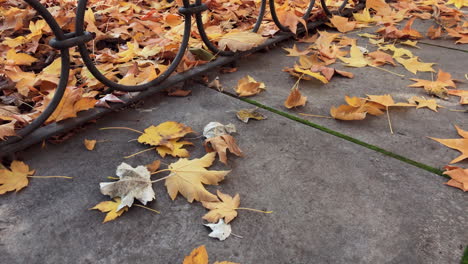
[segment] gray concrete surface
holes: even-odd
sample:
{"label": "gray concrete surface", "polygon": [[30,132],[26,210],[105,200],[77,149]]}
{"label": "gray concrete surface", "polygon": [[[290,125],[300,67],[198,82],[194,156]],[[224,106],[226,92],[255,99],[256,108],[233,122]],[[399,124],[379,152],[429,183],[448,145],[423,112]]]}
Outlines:
{"label": "gray concrete surface", "polygon": [[[422,88],[411,88],[407,86],[413,83],[409,78],[431,79],[431,73],[420,72],[416,75],[408,71],[402,66],[384,66],[384,68],[406,76],[401,77],[370,67],[358,68],[346,67],[339,61],[329,66],[354,73],[354,80],[338,76],[333,78],[327,85],[317,81],[300,81],[300,92],[309,99],[305,107],[288,110],[283,104],[297,79],[282,71],[286,67],[292,67],[299,57],[287,57],[283,47],[291,48],[294,44],[292,41],[270,50],[266,53],[257,53],[245,58],[238,63],[238,71],[230,74],[209,73],[211,77],[219,75],[221,84],[225,87],[225,91],[234,94],[234,89],[239,79],[248,74],[257,80],[266,83],[266,91],[250,98],[263,104],[298,116],[337,131],[420,162],[440,168],[459,155],[457,151],[445,147],[426,137],[451,138],[458,138],[453,125],[458,125],[468,131],[468,120],[466,112],[455,112],[448,110],[467,110],[466,106],[459,105],[459,97],[452,96],[446,101],[436,98],[437,102],[446,108],[440,108],[438,114],[426,108],[422,109],[392,108],[389,113],[395,134],[390,133],[386,115],[378,117],[370,116],[361,121],[342,121],[330,119],[300,116],[299,113],[304,113],[330,116],[329,111],[332,106],[338,106],[345,103],[344,99],[345,95],[352,96],[364,97],[368,94],[376,95],[391,94],[396,101],[403,102],[415,95],[430,98]],[[425,45],[420,48],[404,47],[410,50],[424,62],[434,62],[434,80],[439,69],[451,73],[454,78],[466,82],[458,83],[457,89],[468,89],[465,78],[468,67],[468,53],[461,51]],[[358,38],[358,45],[366,47],[373,52],[377,47],[369,44],[366,38],[359,37],[355,31],[346,35]],[[300,49],[304,49],[310,44],[299,44]],[[468,162],[463,162],[459,164],[467,166]]]}
{"label": "gray concrete surface", "polygon": [[[40,175],[59,175],[74,176],[74,180],[54,179],[31,179],[30,185],[18,193],[9,193],[0,197],[0,263],[182,263],[183,258],[194,248],[204,244],[208,249],[211,264],[214,260],[227,260],[246,264],[253,263],[458,263],[468,240],[467,196],[463,192],[443,185],[444,178],[272,113],[266,112],[267,120],[243,124],[235,118],[235,111],[252,106],[230,97],[196,85],[191,96],[182,98],[166,97],[149,100],[143,105],[105,117],[65,142],[42,149],[38,146],[19,154]],[[213,169],[233,169],[220,186],[207,188],[212,191],[218,189],[229,194],[240,193],[242,206],[275,211],[270,215],[242,211],[232,223],[233,232],[243,238],[231,237],[222,242],[210,238],[201,218],[206,211],[198,203],[190,204],[181,198],[171,201],[162,184],[154,184],[157,199],[148,206],[161,211],[161,216],[135,206],[116,221],[101,224],[105,214],[87,209],[108,198],[99,193],[99,183],[114,175],[117,165],[124,161],[123,157],[145,148],[135,141],[127,142],[137,135],[128,131],[99,131],[99,127],[124,126],[140,129],[169,120],[183,122],[199,132],[209,121],[234,122],[240,132],[235,136],[246,155],[243,159],[230,156],[228,168],[217,162]],[[157,154],[148,152],[125,161],[134,166],[148,163],[157,158]],[[84,138],[110,141],[97,144],[95,151],[86,151],[83,145]],[[204,155],[201,139],[193,139],[195,147],[190,147],[192,158]],[[272,82],[265,79],[269,88],[265,95],[275,94]],[[402,131],[401,124],[394,113],[396,131]],[[277,76],[283,76],[273,67],[270,74]],[[339,90],[339,87],[323,87],[319,90]],[[313,96],[311,105],[316,107],[319,102]],[[175,159],[167,158],[163,161],[169,163]],[[369,130],[362,125],[362,134]],[[269,64],[262,68],[267,72]]]}

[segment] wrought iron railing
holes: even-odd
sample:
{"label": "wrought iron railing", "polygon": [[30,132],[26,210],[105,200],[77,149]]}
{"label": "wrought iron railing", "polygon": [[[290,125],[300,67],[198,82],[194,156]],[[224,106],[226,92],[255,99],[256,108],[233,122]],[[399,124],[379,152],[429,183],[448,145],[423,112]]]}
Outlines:
{"label": "wrought iron railing", "polygon": [[[184,16],[184,31],[178,52],[166,70],[153,80],[139,85],[123,85],[109,79],[100,72],[92,60],[86,44],[94,38],[91,32],[86,32],[84,22],[85,13],[88,0],[79,0],[76,11],[75,32],[65,33],[51,14],[38,0],[24,0],[36,10],[39,15],[43,17],[55,36],[48,44],[54,48],[60,50],[61,62],[60,78],[54,96],[44,111],[28,125],[17,132],[16,136],[7,138],[7,140],[0,142],[0,157],[16,152],[55,134],[62,133],[88,121],[99,117],[114,109],[92,109],[85,112],[90,112],[77,117],[72,121],[65,120],[62,124],[51,124],[43,127],[41,132],[36,131],[41,127],[56,109],[64,95],[69,77],[70,63],[69,48],[77,47],[84,63],[92,75],[111,90],[131,92],[142,91],[139,95],[124,99],[125,103],[120,106],[132,103],[167,87],[208,70],[231,62],[245,54],[253,52],[289,38],[294,35],[290,32],[289,28],[281,24],[275,9],[275,0],[262,0],[257,20],[254,25],[252,31],[257,33],[265,16],[265,12],[268,4],[270,9],[271,18],[282,33],[260,45],[248,51],[238,52],[220,50],[209,40],[202,21],[202,12],[209,8],[200,0],[196,0],[192,5],[189,0],[182,0],[183,6],[179,8],[179,13]],[[187,49],[191,33],[192,17],[194,17],[199,35],[206,47],[214,53],[222,57],[213,61],[172,77],[167,80],[170,75],[174,72],[181,61]],[[308,21],[315,4],[315,0],[311,0],[302,18]],[[322,8],[328,16],[332,15],[324,0],[320,0]],[[336,12],[341,15],[349,0],[344,0]],[[312,28],[324,23],[324,21],[316,21],[308,23],[308,28]],[[366,0],[358,0],[355,9],[361,9]],[[35,131],[37,135],[30,135]],[[301,29],[299,33],[306,29]]]}

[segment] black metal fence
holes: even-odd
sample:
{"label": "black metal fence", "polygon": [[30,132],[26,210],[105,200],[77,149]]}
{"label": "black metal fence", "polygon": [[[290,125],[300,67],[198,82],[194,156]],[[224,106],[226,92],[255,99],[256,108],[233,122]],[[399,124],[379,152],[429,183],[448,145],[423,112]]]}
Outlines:
{"label": "black metal fence", "polygon": [[[79,0],[76,11],[75,32],[65,33],[51,14],[38,0],[24,0],[44,18],[55,36],[48,44],[54,48],[60,50],[61,62],[61,68],[60,79],[55,94],[46,109],[33,121],[27,126],[17,132],[17,136],[11,137],[0,143],[0,157],[8,155],[37,143],[53,135],[65,132],[84,123],[97,118],[109,112],[142,99],[177,83],[214,68],[234,61],[243,55],[254,52],[294,36],[287,27],[281,24],[275,9],[275,0],[262,0],[257,20],[252,30],[257,33],[264,18],[268,3],[272,19],[281,32],[264,43],[248,51],[238,52],[220,50],[209,39],[202,22],[202,12],[209,8],[200,0],[196,0],[192,5],[189,0],[183,0],[183,6],[179,8],[179,12],[184,16],[184,31],[178,52],[167,69],[156,78],[146,83],[137,85],[122,85],[107,78],[98,70],[90,56],[86,43],[93,39],[91,32],[84,31],[84,18],[88,0]],[[122,99],[125,103],[111,106],[111,108],[94,108],[84,112],[75,118],[41,127],[58,106],[65,92],[69,77],[70,61],[69,48],[77,47],[84,63],[94,77],[112,90],[131,92],[141,91],[138,95],[130,97],[125,95]],[[191,33],[192,17],[194,17],[199,35],[208,49],[221,57],[213,61],[182,73],[169,77],[174,72],[181,61],[186,51]],[[302,18],[308,21],[315,4],[315,0],[311,0]],[[308,23],[307,28],[312,29],[324,23],[326,21],[315,21]],[[332,15],[324,0],[321,0],[321,5],[324,11],[328,16]],[[342,14],[349,0],[345,0],[336,12]],[[365,4],[365,0],[359,0],[354,9],[362,9]],[[304,32],[306,28],[299,28],[298,33]],[[354,10],[347,10],[347,15],[351,14]]]}

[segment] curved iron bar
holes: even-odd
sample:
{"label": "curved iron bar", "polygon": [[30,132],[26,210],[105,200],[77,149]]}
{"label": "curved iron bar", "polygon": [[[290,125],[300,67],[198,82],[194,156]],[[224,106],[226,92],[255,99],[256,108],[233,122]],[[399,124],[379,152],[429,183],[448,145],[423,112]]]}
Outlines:
{"label": "curved iron bar", "polygon": [[[274,22],[277,27],[282,31],[286,32],[290,32],[290,29],[281,24],[277,15],[275,5],[275,0],[269,0],[270,10],[271,15]],[[306,10],[306,11],[302,17],[305,20],[307,20],[310,16],[312,10],[315,4],[315,1],[317,0],[311,0],[307,9]]]}
{"label": "curved iron bar", "polygon": [[[109,79],[103,75],[95,65],[90,55],[85,43],[78,44],[79,51],[84,63],[93,76],[106,86],[116,90],[129,92],[142,91],[159,84],[170,76],[170,74],[174,72],[182,59],[188,46],[191,28],[191,12],[183,13],[185,22],[183,37],[178,52],[168,68],[156,78],[146,83],[137,85],[127,85],[119,84]],[[80,0],[77,7],[75,28],[77,37],[84,35],[84,17],[88,0]],[[183,8],[189,9],[194,7],[190,5],[189,0],[183,0]]]}
{"label": "curved iron bar", "polygon": [[[58,106],[65,92],[65,89],[69,79],[70,59],[68,47],[60,49],[61,63],[61,69],[58,86],[52,99],[44,111],[32,122],[27,126],[17,132],[17,136],[8,138],[8,139],[0,143],[0,147],[20,141],[24,137],[31,133],[45,123]],[[42,16],[51,29],[53,33],[59,41],[65,40],[66,36],[56,21],[47,9],[37,0],[24,0]]]}
{"label": "curved iron bar", "polygon": [[[75,32],[68,33],[64,33],[56,21],[47,9],[37,0],[24,0],[31,6],[41,15],[50,27],[55,37],[48,43],[53,47],[60,50],[61,64],[62,62],[59,82],[54,95],[51,101],[44,111],[29,125],[17,132],[17,137],[10,137],[6,140],[0,143],[0,148],[17,142],[43,125],[59,105],[65,91],[69,76],[70,64],[69,48],[77,46],[84,62],[86,66],[95,78],[105,85],[112,89],[129,92],[146,90],[156,87],[169,77],[176,69],[183,57],[187,49],[191,31],[191,19],[194,14],[197,28],[202,39],[205,44],[209,49],[217,54],[224,56],[231,56],[241,54],[246,52],[222,51],[212,44],[207,35],[203,25],[201,12],[207,9],[206,5],[201,2],[203,0],[195,0],[195,4],[190,4],[190,0],[183,0],[183,6],[179,8],[179,12],[185,17],[183,37],[178,51],[174,59],[166,70],[153,80],[143,84],[137,85],[123,85],[112,81],[106,77],[98,70],[90,56],[86,43],[94,38],[90,32],[84,31],[84,14],[86,10],[87,0],[79,0],[76,13]],[[290,32],[290,29],[281,24],[277,16],[274,0],[269,0],[272,19],[281,31]],[[266,10],[267,0],[262,0],[258,17],[252,31],[257,32],[261,26]],[[315,3],[315,0],[311,1],[302,19],[308,19]],[[321,0],[322,7],[327,15],[332,15],[325,3],[325,0]],[[345,0],[339,9],[340,14],[349,0]]]}
{"label": "curved iron bar", "polygon": [[[202,14],[198,12],[195,16],[198,31],[202,40],[209,50],[218,55],[225,56],[232,56],[236,54],[235,52],[231,51],[224,51],[217,48],[209,39],[204,28],[202,18]],[[252,28],[252,32],[257,32],[259,29],[263,20],[266,8],[267,0],[262,0],[258,17],[253,29]],[[203,0],[196,0],[195,4],[198,5],[203,5],[201,1]]]}
{"label": "curved iron bar", "polygon": [[[321,4],[322,8],[327,16],[329,17],[333,16],[333,14],[328,8],[325,2],[325,0],[321,0]],[[338,9],[338,14],[341,14],[342,12],[346,6],[349,0],[344,0],[343,2]]]}

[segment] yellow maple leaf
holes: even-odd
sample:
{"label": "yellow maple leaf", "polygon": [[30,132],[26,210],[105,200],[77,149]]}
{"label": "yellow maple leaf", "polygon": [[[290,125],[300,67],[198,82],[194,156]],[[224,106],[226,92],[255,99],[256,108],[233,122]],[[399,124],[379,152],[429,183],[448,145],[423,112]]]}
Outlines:
{"label": "yellow maple leaf", "polygon": [[368,8],[364,8],[364,9],[361,14],[357,13],[354,13],[353,15],[356,21],[366,23],[370,23],[374,21],[374,20],[371,16]]}
{"label": "yellow maple leaf", "polygon": [[294,43],[293,48],[282,48],[285,50],[290,54],[285,55],[288,56],[301,56],[306,55],[311,52],[310,51],[309,49],[306,49],[302,51],[298,50],[296,44],[295,45]]}
{"label": "yellow maple leaf", "polygon": [[15,191],[17,192],[27,186],[29,182],[27,177],[34,174],[34,170],[30,170],[28,165],[21,161],[16,161],[16,160],[11,163],[10,169],[4,168],[0,170],[0,194],[4,194],[10,191]]}
{"label": "yellow maple leaf", "polygon": [[188,160],[184,158],[180,159],[176,162],[169,165],[169,169],[172,175],[165,180],[165,185],[172,200],[174,200],[179,193],[186,198],[188,202],[192,203],[194,200],[199,201],[218,201],[218,198],[214,195],[206,190],[203,184],[216,185],[223,180],[225,175],[226,175],[231,171],[210,171],[205,168],[209,167],[213,162],[217,153],[209,153],[199,159]]}
{"label": "yellow maple leaf", "polygon": [[218,189],[217,194],[221,201],[211,202],[202,202],[202,205],[206,208],[210,210],[208,213],[203,216],[203,220],[204,219],[212,223],[216,223],[220,219],[224,218],[224,221],[226,224],[233,220],[237,215],[236,209],[240,206],[240,197],[238,193],[234,197],[221,193]]}
{"label": "yellow maple leaf", "polygon": [[117,211],[118,206],[120,205],[121,199],[117,197],[112,200],[114,201],[105,201],[98,204],[92,208],[89,209],[92,210],[98,210],[102,212],[107,212],[107,213],[103,221],[103,223],[114,220],[125,212],[128,211],[128,207],[126,206],[123,208]]}
{"label": "yellow maple leaf", "polygon": [[190,254],[190,255],[185,257],[183,263],[184,264],[208,264],[208,254],[204,245],[194,249]]}
{"label": "yellow maple leaf", "polygon": [[459,9],[463,8],[464,6],[468,6],[468,0],[450,0],[445,4],[452,4],[454,5]]}
{"label": "yellow maple leaf", "polygon": [[174,147],[171,149],[165,146],[158,146],[156,149],[160,156],[164,158],[166,155],[170,155],[173,157],[188,157],[190,156],[188,151],[182,147],[185,145],[193,145],[193,143],[188,141],[177,141],[180,139],[178,138],[174,139],[169,139],[169,143]]}
{"label": "yellow maple leaf", "polygon": [[432,110],[433,111],[438,112],[437,107],[441,107],[442,106],[438,105],[435,99],[426,99],[422,97],[414,96],[412,98],[408,99],[408,102],[412,104],[417,104],[416,108],[418,109],[421,108],[426,107]]}
{"label": "yellow maple leaf", "polygon": [[461,152],[462,154],[458,157],[451,161],[450,164],[456,163],[468,158],[468,131],[463,130],[457,126],[455,126],[456,129],[458,133],[462,138],[458,139],[444,139],[428,137],[450,148],[455,149]]}
{"label": "yellow maple leaf", "polygon": [[[321,81],[323,83],[328,83],[328,81],[326,77],[321,74],[317,72],[313,72],[309,70],[303,69],[302,70],[299,66],[295,65],[294,70],[296,73],[300,73],[306,76],[312,77],[316,79]],[[311,79],[303,78],[305,80],[309,80]]]}
{"label": "yellow maple leaf", "polygon": [[259,34],[253,32],[247,31],[243,31],[241,32],[236,32],[228,33],[221,37],[218,43],[220,48],[224,50],[227,48],[232,51],[245,51],[262,44],[266,39]]}
{"label": "yellow maple leaf", "polygon": [[350,51],[350,57],[346,58],[347,57],[338,56],[339,59],[346,63],[345,65],[351,67],[364,67],[368,65],[370,61],[366,59],[361,51],[358,46],[354,45],[352,45]]}
{"label": "yellow maple leaf", "polygon": [[434,63],[429,63],[419,62],[418,57],[414,57],[407,59],[405,59],[401,57],[395,57],[396,61],[403,65],[407,70],[415,74],[419,71],[424,72],[435,72],[433,68],[432,70],[432,65],[436,64]]}
{"label": "yellow maple leaf", "polygon": [[173,144],[170,141],[170,139],[174,139],[182,137],[189,133],[195,132],[191,128],[180,123],[173,121],[167,121],[156,126],[151,126],[145,129],[143,134],[138,138],[138,142],[145,144],[151,145],[152,146],[156,146],[163,145],[170,149],[174,148]]}
{"label": "yellow maple leaf", "polygon": [[38,60],[38,59],[27,54],[23,53],[16,53],[15,49],[9,49],[6,55],[7,64],[20,65],[30,65]]}

